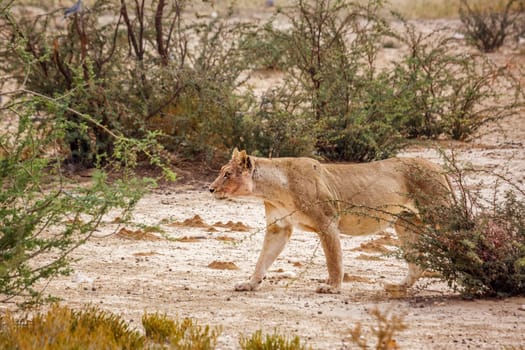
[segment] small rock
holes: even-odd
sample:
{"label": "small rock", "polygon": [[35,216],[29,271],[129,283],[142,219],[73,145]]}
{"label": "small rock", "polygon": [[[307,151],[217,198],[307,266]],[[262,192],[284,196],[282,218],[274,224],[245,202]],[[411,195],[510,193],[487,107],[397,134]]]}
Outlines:
{"label": "small rock", "polygon": [[92,284],[94,279],[86,276],[86,275],[80,272],[77,272],[72,279],[72,282],[80,284],[81,283],[85,283]]}
{"label": "small rock", "polygon": [[297,278],[297,276],[294,272],[290,271],[283,271],[280,276],[281,278],[288,279],[293,279]]}
{"label": "small rock", "polygon": [[522,311],[525,311],[525,304],[523,305],[521,305],[518,309]]}

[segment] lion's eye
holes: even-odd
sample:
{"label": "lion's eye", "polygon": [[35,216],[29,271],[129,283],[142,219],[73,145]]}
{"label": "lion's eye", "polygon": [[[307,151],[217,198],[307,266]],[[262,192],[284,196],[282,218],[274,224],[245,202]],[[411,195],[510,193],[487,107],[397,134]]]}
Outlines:
{"label": "lion's eye", "polygon": [[224,174],[224,178],[227,179],[229,178],[231,174],[229,173],[231,172],[227,172]]}

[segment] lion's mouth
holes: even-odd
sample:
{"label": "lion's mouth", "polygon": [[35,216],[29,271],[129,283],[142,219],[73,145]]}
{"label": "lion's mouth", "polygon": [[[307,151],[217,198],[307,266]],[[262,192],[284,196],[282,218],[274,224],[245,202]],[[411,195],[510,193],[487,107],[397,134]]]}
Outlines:
{"label": "lion's mouth", "polygon": [[223,200],[229,197],[227,195],[226,193],[214,192],[213,195],[214,198],[218,200]]}

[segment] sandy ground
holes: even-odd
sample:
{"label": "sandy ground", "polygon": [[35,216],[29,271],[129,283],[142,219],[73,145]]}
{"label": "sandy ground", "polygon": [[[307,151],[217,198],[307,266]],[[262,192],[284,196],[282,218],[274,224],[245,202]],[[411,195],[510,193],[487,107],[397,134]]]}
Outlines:
{"label": "sandy ground", "polygon": [[[62,298],[62,304],[77,308],[92,304],[120,315],[133,326],[140,328],[140,320],[145,311],[166,313],[170,317],[192,317],[202,324],[222,326],[218,349],[237,349],[239,334],[248,335],[257,330],[299,336],[315,349],[355,349],[350,340],[350,330],[360,322],[368,336],[376,322],[369,312],[375,308],[403,317],[408,328],[395,337],[401,349],[498,349],[525,346],[525,297],[491,300],[464,300],[436,278],[423,278],[406,298],[393,299],[383,292],[383,283],[402,280],[407,270],[404,262],[363,245],[385,236],[343,238],[344,262],[347,278],[340,295],[323,295],[315,293],[316,286],[326,275],[323,253],[315,234],[296,231],[286,249],[272,267],[265,282],[257,292],[233,292],[233,286],[249,277],[253,270],[263,238],[265,224],[262,203],[252,200],[214,200],[206,189],[205,183],[160,188],[142,198],[135,212],[133,223],[125,226],[126,231],[116,234],[122,228],[109,216],[95,237],[75,251],[74,273],[70,276],[53,279],[45,292]],[[504,133],[489,133],[474,144],[458,144],[460,160],[488,169],[506,168],[516,181],[525,181],[525,118],[523,113],[512,118],[503,125]],[[401,156],[419,156],[439,161],[437,151],[415,147]],[[134,239],[148,227],[159,227],[162,231]],[[279,78],[266,76],[270,84]]]}
{"label": "sandy ground", "polygon": [[[75,272],[72,276],[54,280],[46,291],[63,298],[63,303],[75,308],[90,303],[119,314],[133,325],[139,326],[144,311],[166,313],[171,317],[192,317],[202,324],[221,325],[223,329],[218,349],[237,349],[239,333],[250,334],[259,329],[300,336],[316,349],[353,348],[349,344],[349,330],[359,321],[366,327],[376,323],[368,311],[378,308],[404,317],[409,328],[395,338],[402,349],[428,349],[473,348],[493,349],[525,344],[525,298],[468,301],[460,298],[435,279],[422,279],[407,298],[391,299],[382,290],[382,282],[401,280],[406,272],[406,266],[402,261],[360,248],[362,243],[381,238],[376,236],[343,239],[345,266],[350,282],[345,282],[341,295],[321,295],[314,292],[319,280],[326,277],[323,255],[316,235],[297,231],[287,248],[273,266],[267,280],[258,292],[233,292],[233,285],[249,276],[253,269],[263,236],[264,225],[262,205],[255,201],[214,201],[204,190],[177,189],[159,191],[144,198],[135,212],[135,223],[143,225],[160,225],[168,238],[180,238],[178,242],[164,238],[157,240],[144,239],[134,240],[115,234],[102,238],[94,238],[74,253],[80,260],[74,264]],[[206,227],[200,228],[172,225],[199,214],[204,223],[213,224],[219,221],[239,221],[252,228],[247,232],[215,226],[216,233]],[[116,224],[106,223],[100,235],[115,229]],[[226,267],[239,267],[233,271]]]}
{"label": "sandy ground", "polygon": [[[356,348],[350,341],[350,330],[360,322],[368,335],[376,322],[369,312],[376,308],[394,315],[402,315],[409,328],[395,338],[401,349],[500,349],[525,345],[525,297],[465,301],[436,278],[423,278],[405,299],[393,299],[383,292],[382,283],[402,280],[406,272],[405,262],[377,251],[385,245],[369,244],[393,232],[377,236],[343,238],[344,262],[347,278],[340,295],[321,295],[314,292],[319,280],[326,277],[323,253],[315,234],[296,231],[286,249],[272,267],[267,279],[258,292],[233,292],[233,285],[248,278],[253,270],[264,235],[264,216],[262,204],[255,200],[214,200],[206,190],[205,183],[158,189],[141,200],[133,218],[134,225],[126,225],[127,232],[114,233],[122,228],[109,217],[95,237],[73,254],[81,260],[75,263],[73,275],[52,281],[46,291],[62,298],[62,303],[75,308],[90,303],[119,314],[138,329],[144,311],[165,313],[171,317],[192,317],[201,324],[220,325],[222,329],[218,349],[237,349],[239,334],[247,335],[257,330],[299,336],[315,349],[337,349]],[[522,116],[518,115],[506,122],[507,138],[494,134],[485,136],[478,144],[461,145],[459,155],[462,160],[487,169],[507,167],[515,180],[523,181],[525,172],[525,152],[523,146],[525,127]],[[424,149],[411,149],[402,156],[421,156],[439,161],[436,151]],[[136,239],[148,227],[159,227],[163,232]]]}

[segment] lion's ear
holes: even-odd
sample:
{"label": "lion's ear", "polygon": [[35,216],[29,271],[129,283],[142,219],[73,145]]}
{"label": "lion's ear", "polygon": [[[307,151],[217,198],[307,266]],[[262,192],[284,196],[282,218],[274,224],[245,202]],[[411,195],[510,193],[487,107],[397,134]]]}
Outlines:
{"label": "lion's ear", "polygon": [[240,151],[236,148],[235,148],[232,155],[232,161],[234,161],[243,167],[249,170],[252,166],[250,159],[248,155],[245,150]]}
{"label": "lion's ear", "polygon": [[237,147],[235,147],[232,154],[232,158],[230,159],[235,160],[239,158],[239,153],[240,153]]}
{"label": "lion's ear", "polygon": [[240,151],[238,155],[238,161],[241,166],[246,167],[246,163],[247,163],[248,156],[245,150],[241,151]]}

